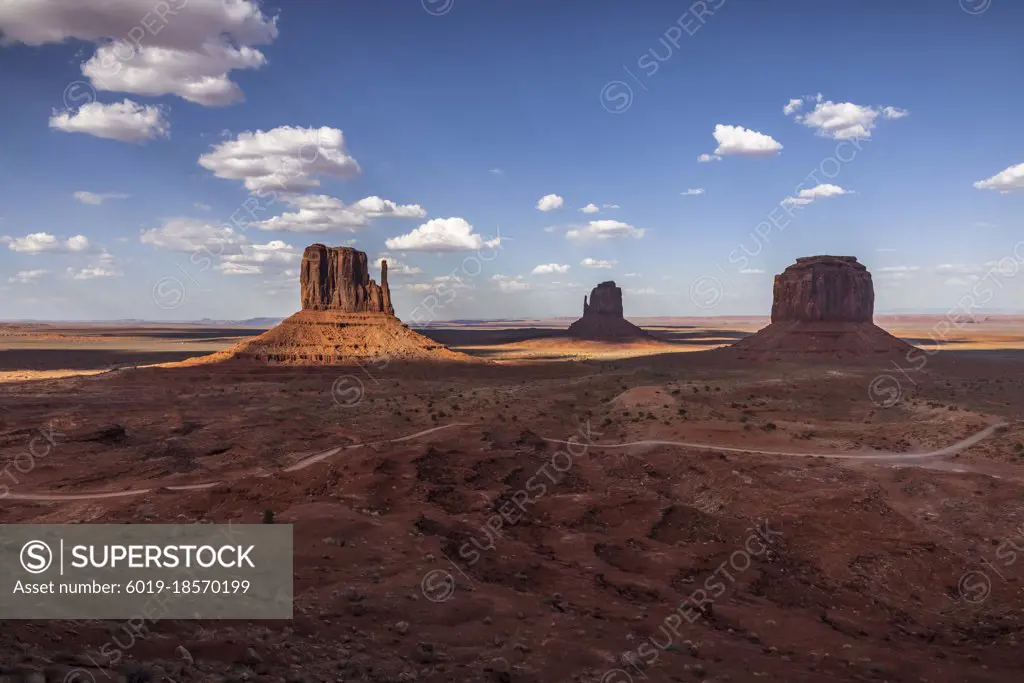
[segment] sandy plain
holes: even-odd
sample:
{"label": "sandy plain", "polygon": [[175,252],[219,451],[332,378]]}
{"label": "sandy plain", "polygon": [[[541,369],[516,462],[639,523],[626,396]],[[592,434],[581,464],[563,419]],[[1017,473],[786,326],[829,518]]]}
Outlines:
{"label": "sandy plain", "polygon": [[[182,326],[7,326],[0,340],[0,463],[12,462],[40,429],[58,432],[52,451],[12,482],[0,504],[1,522],[259,522],[266,509],[295,531],[295,617],[289,622],[157,621],[129,639],[122,622],[2,622],[0,652],[9,653],[0,675],[21,681],[36,673],[57,681],[82,668],[97,680],[322,681],[828,681],[1020,681],[1024,612],[1024,362],[1024,319],[994,316],[946,333],[942,350],[923,359],[741,361],[717,347],[760,328],[764,319],[633,319],[661,341],[625,347],[575,342],[556,334],[562,320],[440,325],[426,333],[477,362],[278,368],[233,364],[179,366],[178,361],[216,351],[260,330]],[[938,316],[878,318],[889,331],[929,348]],[[132,644],[105,662],[97,651],[113,637]]]}

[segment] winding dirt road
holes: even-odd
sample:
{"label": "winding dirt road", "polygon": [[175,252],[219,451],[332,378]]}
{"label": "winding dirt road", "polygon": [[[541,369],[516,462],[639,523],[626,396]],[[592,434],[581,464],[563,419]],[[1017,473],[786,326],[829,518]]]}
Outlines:
{"label": "winding dirt road", "polygon": [[[673,446],[698,450],[784,457],[816,457],[850,460],[904,461],[946,457],[960,452],[986,439],[1009,423],[998,423],[989,426],[977,433],[945,448],[931,451],[906,453],[883,451],[872,451],[864,453],[831,453],[775,451],[703,443],[659,440],[644,440],[615,444],[587,443],[587,448],[601,448],[614,449],[647,446]],[[230,481],[220,480],[187,485],[140,488],[120,491],[66,494],[60,493],[28,492],[20,493],[10,492],[1,499],[38,502],[65,502],[95,500],[138,496],[156,492],[171,492],[207,489]],[[312,455],[282,469],[283,473],[301,470],[332,457],[340,452],[378,445],[401,443],[444,430],[471,425],[469,423],[451,423],[393,439],[347,445],[338,447]],[[578,445],[583,442],[541,437],[545,442],[568,445]],[[269,477],[275,473],[264,473],[254,476]]]}

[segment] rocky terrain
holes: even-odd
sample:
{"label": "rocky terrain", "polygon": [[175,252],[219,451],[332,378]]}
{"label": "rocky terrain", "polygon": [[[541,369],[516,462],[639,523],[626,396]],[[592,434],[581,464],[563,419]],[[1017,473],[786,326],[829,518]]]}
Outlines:
{"label": "rocky terrain", "polygon": [[823,354],[839,357],[880,354],[898,356],[911,352],[913,348],[874,324],[874,292],[871,274],[854,256],[822,256],[800,257],[774,279],[771,325],[733,345],[728,352],[751,358],[764,358],[779,354]]}
{"label": "rocky terrain", "polygon": [[622,290],[611,280],[599,284],[591,292],[589,300],[584,296],[583,316],[569,326],[568,336],[587,340],[606,341],[641,339],[651,336],[646,332],[623,318]]}
{"label": "rocky terrain", "polygon": [[[898,365],[874,348],[910,348],[873,325],[871,275],[852,258],[818,257],[802,260],[777,278],[772,324],[726,351],[655,353],[628,359],[470,361],[405,328],[391,313],[386,275],[377,286],[365,273],[365,254],[352,250],[322,251],[314,244],[314,257],[302,272],[302,310],[272,330],[203,361],[5,385],[0,397],[0,460],[5,464],[0,523],[267,523],[294,526],[294,618],[284,622],[166,620],[0,622],[0,680],[7,682],[196,681],[404,683],[534,683],[889,681],[893,683],[999,683],[1021,680],[1024,564],[1016,561],[1024,540],[1024,366],[1017,357],[942,351],[922,365]],[[602,282],[590,297],[576,329],[599,335],[626,329],[620,288]],[[41,433],[51,435],[52,447],[34,455],[28,450]],[[630,347],[613,336],[572,343]]]}
{"label": "rocky terrain", "polygon": [[[803,360],[760,365],[691,352],[612,362],[495,365],[419,363],[356,367],[271,367],[226,363],[180,368],[152,368],[11,386],[0,398],[0,458],[11,463],[39,429],[56,429],[55,446],[29,468],[22,465],[0,505],[0,522],[259,522],[266,509],[295,530],[295,615],[292,621],[0,622],[3,674],[11,680],[129,680],[399,683],[576,681],[580,683],[889,681],[893,683],[991,683],[1019,680],[1024,567],[1013,552],[1024,516],[1022,479],[1024,380],[1020,367],[959,355],[937,356],[889,408],[875,404],[867,388],[886,364]],[[918,452],[944,448],[1001,421],[1009,425],[964,452],[922,459],[842,460],[812,457],[815,453]],[[16,500],[22,494],[128,493],[143,487],[149,492],[114,499]],[[736,451],[668,445],[668,440],[720,444]],[[207,490],[169,491],[164,486],[221,481]],[[744,449],[800,454],[760,456]]]}

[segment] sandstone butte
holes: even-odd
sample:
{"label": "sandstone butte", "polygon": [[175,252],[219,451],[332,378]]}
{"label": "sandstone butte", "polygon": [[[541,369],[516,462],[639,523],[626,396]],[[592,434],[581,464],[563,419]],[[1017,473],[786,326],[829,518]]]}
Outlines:
{"label": "sandstone butte", "polygon": [[240,359],[272,364],[301,365],[322,365],[369,359],[382,362],[393,360],[461,360],[467,357],[407,328],[394,314],[387,278],[387,263],[382,260],[380,285],[370,278],[366,253],[349,247],[331,247],[314,243],[304,250],[300,276],[300,310],[263,334],[245,341],[209,360]]}
{"label": "sandstone butte", "polygon": [[774,279],[771,324],[751,336],[740,340],[729,349],[743,355],[781,353],[815,353],[839,356],[860,356],[880,354],[904,354],[914,348],[874,325],[874,290],[870,271],[854,257],[821,255],[799,258]]}
{"label": "sandstone butte", "polygon": [[647,339],[651,336],[645,331],[623,318],[622,290],[612,280],[601,283],[591,291],[589,300],[584,296],[583,316],[568,327],[568,334],[575,338],[603,341],[616,341],[632,339]]}

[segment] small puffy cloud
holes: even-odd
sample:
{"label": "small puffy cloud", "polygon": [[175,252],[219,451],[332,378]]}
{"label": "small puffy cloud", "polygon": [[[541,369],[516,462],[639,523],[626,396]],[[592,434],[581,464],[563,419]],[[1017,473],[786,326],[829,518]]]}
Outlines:
{"label": "small puffy cloud", "polygon": [[721,161],[722,157],[716,154],[711,154],[703,153],[696,158],[699,163],[705,163],[715,161]]}
{"label": "small puffy cloud", "polygon": [[168,137],[170,127],[160,108],[156,106],[143,106],[126,99],[119,103],[104,104],[93,102],[84,105],[76,112],[54,112],[49,121],[50,128],[70,133],[83,133],[102,138],[134,143],[140,143],[160,137]]}
{"label": "small puffy cloud", "polygon": [[361,171],[359,164],[349,153],[341,130],[327,127],[309,128],[283,126],[266,131],[242,132],[234,139],[214,145],[211,151],[199,157],[198,164],[221,178],[242,181],[246,189],[257,194],[267,191],[286,192],[306,191],[320,186],[319,176],[345,179],[359,175]]}
{"label": "small puffy cloud", "polygon": [[633,295],[648,296],[654,295],[658,295],[660,293],[653,288],[649,287],[645,287],[643,288],[631,289],[627,289],[626,292]]}
{"label": "small puffy cloud", "polygon": [[376,258],[374,262],[375,266],[379,270],[383,261],[387,260],[388,268],[388,272],[389,276],[409,276],[421,274],[422,270],[418,267],[410,266],[399,261],[389,254],[383,253]]}
{"label": "small puffy cloud", "polygon": [[77,235],[62,241],[53,235],[44,232],[30,234],[20,238],[6,236],[0,239],[0,243],[7,243],[10,250],[22,253],[33,254],[38,254],[46,252],[69,253],[78,253],[87,252],[92,248],[88,239],[82,235]]}
{"label": "small puffy cloud", "polygon": [[564,203],[564,199],[560,196],[556,194],[548,194],[541,198],[536,205],[537,210],[544,212],[548,212],[556,210],[562,207]]}
{"label": "small puffy cloud", "polygon": [[580,262],[580,265],[587,268],[600,269],[609,269],[616,265],[618,261],[612,260],[600,260],[587,257]]}
{"label": "small puffy cloud", "polygon": [[1010,167],[1009,167],[989,178],[974,183],[973,186],[978,189],[986,189],[997,190],[1003,193],[1020,190],[1024,190],[1024,162]]}
{"label": "small puffy cloud", "polygon": [[680,193],[683,196],[699,196],[705,194],[705,190],[702,188],[690,188],[685,191]]}
{"label": "small puffy cloud", "polygon": [[744,268],[739,271],[740,274],[747,275],[760,275],[765,273],[764,269],[750,268]]}
{"label": "small puffy cloud", "polygon": [[348,206],[336,198],[325,195],[285,195],[279,199],[297,211],[286,212],[255,224],[260,230],[293,232],[298,233],[354,232],[368,225],[372,218],[424,218],[427,212],[419,205],[403,205],[375,196],[364,198]]}
{"label": "small puffy cloud", "polygon": [[484,247],[494,247],[500,245],[500,237],[488,240],[473,232],[473,226],[464,219],[458,217],[432,219],[407,234],[387,239],[385,243],[387,248],[402,251],[448,252],[474,250]]}
{"label": "small puffy cloud", "polygon": [[834,184],[820,184],[812,188],[801,189],[797,197],[788,197],[783,199],[781,203],[787,206],[804,206],[809,204],[818,199],[851,194],[852,192]]}
{"label": "small puffy cloud", "polygon": [[77,191],[73,193],[73,197],[81,203],[91,205],[101,205],[104,201],[109,200],[128,199],[130,195],[122,193],[96,193],[85,191]]}
{"label": "small puffy cloud", "polygon": [[594,214],[600,212],[600,208],[592,203],[588,203],[587,205],[580,209],[580,212],[586,214]]}
{"label": "small puffy cloud", "polygon": [[571,267],[566,264],[556,264],[553,263],[549,264],[544,264],[536,266],[531,273],[540,275],[561,274],[567,273]]}
{"label": "small puffy cloud", "polygon": [[370,196],[357,201],[351,207],[356,211],[371,218],[389,217],[406,218],[426,218],[426,211],[419,205],[399,205],[392,201],[383,199],[377,196]]}
{"label": "small puffy cloud", "polygon": [[523,281],[522,275],[513,277],[500,274],[491,276],[490,280],[496,283],[501,291],[507,293],[512,293],[530,290],[534,288],[531,283]]}
{"label": "small puffy cloud", "polygon": [[632,273],[626,273],[625,272],[624,277],[634,278],[639,277],[641,277],[641,275],[642,274],[630,272]]}
{"label": "small puffy cloud", "polygon": [[86,267],[77,269],[69,266],[66,270],[67,275],[73,279],[80,280],[85,280],[102,278],[119,277],[123,274],[118,268],[113,256],[107,252],[105,250],[97,256],[95,260]]}
{"label": "small puffy cloud", "polygon": [[[803,115],[794,116],[794,120],[816,130],[817,135],[838,140],[870,138],[879,118],[893,120],[903,118],[909,115],[909,111],[891,106],[880,106],[859,105],[849,102],[822,101],[823,97],[819,95],[814,98],[815,108]],[[813,98],[804,98],[806,102]]]}
{"label": "small puffy cloud", "polygon": [[173,218],[164,221],[161,227],[141,230],[140,235],[140,242],[165,250],[184,253],[190,253],[203,249],[215,255],[238,255],[243,253],[242,246],[246,241],[245,237],[229,226],[188,218]]}
{"label": "small puffy cloud", "polygon": [[604,204],[603,203],[602,208],[607,209],[619,209],[620,207],[619,205],[615,204]]}
{"label": "small puffy cloud", "polygon": [[581,227],[570,229],[565,236],[570,239],[590,239],[603,240],[622,237],[630,237],[639,238],[643,236],[645,231],[623,222],[614,220],[591,220],[586,227]]}
{"label": "small puffy cloud", "polygon": [[229,77],[232,70],[258,68],[266,63],[266,57],[255,46],[272,42],[277,36],[276,17],[265,16],[255,0],[172,0],[168,2],[142,3],[137,0],[19,0],[0,4],[0,32],[5,42],[18,42],[33,46],[80,40],[97,46],[94,55],[80,67],[96,90],[126,92],[148,96],[175,95],[204,106],[222,106],[244,99],[241,90]]}
{"label": "small puffy cloud", "polygon": [[784,115],[790,115],[802,108],[803,104],[803,99],[795,98],[790,100],[784,107],[783,111]]}
{"label": "small puffy cloud", "polygon": [[737,126],[716,124],[713,135],[719,146],[714,151],[714,155],[719,157],[732,155],[747,156],[773,156],[783,149],[782,145],[770,136],[756,131]]}
{"label": "small puffy cloud", "polygon": [[13,283],[28,284],[36,282],[50,271],[39,269],[35,269],[33,270],[25,270],[17,272],[15,275],[8,278],[8,283]]}
{"label": "small puffy cloud", "polygon": [[560,229],[559,226],[548,226],[544,228],[543,227],[543,231],[547,233],[552,233]]}

